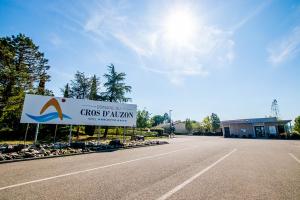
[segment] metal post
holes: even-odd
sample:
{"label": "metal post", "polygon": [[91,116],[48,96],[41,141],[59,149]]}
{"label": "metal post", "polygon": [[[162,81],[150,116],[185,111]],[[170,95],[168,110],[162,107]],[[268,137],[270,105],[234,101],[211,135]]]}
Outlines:
{"label": "metal post", "polygon": [[58,125],[56,124],[54,136],[54,144],[55,142],[56,136]]}
{"label": "metal post", "polygon": [[38,143],[37,142],[37,139],[39,131],[39,122],[36,127],[35,137],[34,144]]}
{"label": "metal post", "polygon": [[28,132],[29,127],[29,123],[27,123],[27,125],[24,139],[24,145],[26,145],[27,134]]}
{"label": "metal post", "polygon": [[123,145],[126,141],[125,137],[126,127],[123,127]]}
{"label": "metal post", "polygon": [[172,110],[169,110],[170,124],[170,129],[169,138],[171,138],[172,130],[172,125],[171,114]]}
{"label": "metal post", "polygon": [[132,136],[131,140],[134,139],[135,139],[135,126],[133,126],[133,135],[132,133],[133,137]]}
{"label": "metal post", "polygon": [[101,143],[100,139],[101,135],[101,126],[97,128],[99,129],[98,133],[98,145],[102,144]]}
{"label": "metal post", "polygon": [[69,139],[69,146],[71,144],[72,140],[72,125],[70,125]]}

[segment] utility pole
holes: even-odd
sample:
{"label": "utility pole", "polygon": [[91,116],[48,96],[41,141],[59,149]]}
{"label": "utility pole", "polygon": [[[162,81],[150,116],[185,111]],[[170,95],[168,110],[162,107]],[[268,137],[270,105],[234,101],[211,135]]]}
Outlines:
{"label": "utility pole", "polygon": [[172,125],[171,114],[172,110],[169,110],[169,114],[170,124],[170,133],[169,138],[171,138],[172,130]]}

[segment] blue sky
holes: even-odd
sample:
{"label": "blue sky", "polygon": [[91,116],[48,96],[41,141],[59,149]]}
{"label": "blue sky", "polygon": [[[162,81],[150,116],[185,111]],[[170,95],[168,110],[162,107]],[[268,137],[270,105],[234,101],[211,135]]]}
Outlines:
{"label": "blue sky", "polygon": [[300,114],[300,78],[300,1],[284,0],[253,0],[243,1],[233,0],[223,1],[219,0],[185,1],[133,1],[76,1],[0,0],[0,36],[7,36],[23,33],[32,38],[50,61],[51,82],[46,86],[59,96],[62,87],[73,78],[74,73],[78,70],[90,75],[96,74],[101,77],[101,83],[105,81],[102,76],[106,71],[106,66],[112,62],[119,71],[127,72],[127,84],[133,86],[130,96],[140,109],[145,108],[154,114],[162,114],[172,108],[174,120],[190,118],[199,121],[213,112],[218,114],[222,120],[240,118],[263,117],[270,114],[272,99],[277,98],[281,117],[291,119]]}

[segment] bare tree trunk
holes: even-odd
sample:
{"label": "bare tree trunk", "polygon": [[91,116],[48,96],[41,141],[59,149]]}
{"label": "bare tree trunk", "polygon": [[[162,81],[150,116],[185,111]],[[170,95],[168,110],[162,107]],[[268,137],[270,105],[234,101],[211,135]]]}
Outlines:
{"label": "bare tree trunk", "polygon": [[76,136],[77,138],[77,142],[79,139],[79,132],[80,126],[77,126]]}
{"label": "bare tree trunk", "polygon": [[108,131],[108,127],[106,125],[105,130],[103,137],[105,140],[107,137]]}

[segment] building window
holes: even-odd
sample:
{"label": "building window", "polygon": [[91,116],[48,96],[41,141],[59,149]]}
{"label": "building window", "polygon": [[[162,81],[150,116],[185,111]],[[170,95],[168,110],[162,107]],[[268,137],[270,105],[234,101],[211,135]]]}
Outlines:
{"label": "building window", "polygon": [[270,134],[276,135],[276,127],[274,126],[269,126],[269,130]]}

